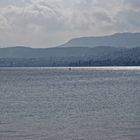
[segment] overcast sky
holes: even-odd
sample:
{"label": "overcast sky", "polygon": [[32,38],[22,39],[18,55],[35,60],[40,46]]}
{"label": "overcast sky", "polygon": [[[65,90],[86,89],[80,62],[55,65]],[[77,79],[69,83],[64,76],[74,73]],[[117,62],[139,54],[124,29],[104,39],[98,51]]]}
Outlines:
{"label": "overcast sky", "polygon": [[0,0],[0,47],[9,46],[14,46],[21,45],[35,47],[47,47],[56,46],[65,42],[72,38],[76,37],[85,36],[96,36],[110,34],[118,32],[140,32],[140,0]]}

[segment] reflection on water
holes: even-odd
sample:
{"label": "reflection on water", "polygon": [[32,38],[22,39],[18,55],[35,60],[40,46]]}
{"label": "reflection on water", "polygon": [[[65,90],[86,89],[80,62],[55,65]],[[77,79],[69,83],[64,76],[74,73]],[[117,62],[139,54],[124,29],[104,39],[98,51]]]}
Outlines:
{"label": "reflection on water", "polygon": [[67,68],[1,68],[0,71],[0,140],[73,140],[140,140],[140,67],[133,68],[107,68],[71,68],[71,71]]}

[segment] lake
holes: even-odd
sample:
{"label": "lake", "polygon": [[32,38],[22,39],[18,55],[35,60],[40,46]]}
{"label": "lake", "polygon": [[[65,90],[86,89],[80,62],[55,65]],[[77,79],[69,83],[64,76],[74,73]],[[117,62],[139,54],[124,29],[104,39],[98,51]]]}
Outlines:
{"label": "lake", "polygon": [[92,68],[70,68],[72,69],[64,68],[0,68],[0,140],[140,140],[140,67],[104,67],[100,68],[96,67]]}

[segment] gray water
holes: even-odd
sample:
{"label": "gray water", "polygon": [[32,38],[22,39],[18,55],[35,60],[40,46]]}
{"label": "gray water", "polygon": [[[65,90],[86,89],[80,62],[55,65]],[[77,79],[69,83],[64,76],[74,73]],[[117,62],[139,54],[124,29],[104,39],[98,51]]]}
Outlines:
{"label": "gray water", "polygon": [[68,70],[68,68],[0,68],[0,140],[140,140],[140,68],[119,68],[116,67],[112,68],[72,68],[72,70]]}

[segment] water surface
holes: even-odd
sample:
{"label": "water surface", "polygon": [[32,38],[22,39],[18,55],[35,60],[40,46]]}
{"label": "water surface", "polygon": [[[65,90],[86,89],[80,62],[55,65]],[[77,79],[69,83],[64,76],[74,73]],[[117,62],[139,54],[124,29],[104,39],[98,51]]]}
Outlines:
{"label": "water surface", "polygon": [[70,70],[67,68],[0,68],[0,140],[140,140],[140,67],[110,67],[94,68],[90,68],[73,68]]}

